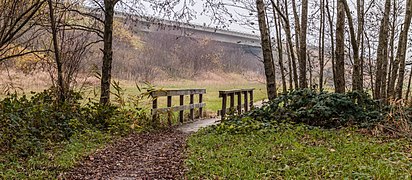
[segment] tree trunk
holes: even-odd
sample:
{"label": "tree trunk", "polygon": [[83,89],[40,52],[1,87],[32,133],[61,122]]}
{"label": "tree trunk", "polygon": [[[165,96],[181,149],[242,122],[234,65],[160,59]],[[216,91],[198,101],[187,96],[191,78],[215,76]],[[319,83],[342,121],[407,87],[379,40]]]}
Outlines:
{"label": "tree trunk", "polygon": [[111,75],[113,56],[112,46],[113,40],[113,28],[114,12],[114,8],[118,0],[104,0],[104,4],[105,8],[104,15],[105,19],[104,20],[104,26],[103,41],[104,45],[103,54],[103,62],[101,78],[101,91],[100,104],[105,105],[109,104],[110,102],[110,93],[111,79]]}
{"label": "tree trunk", "polygon": [[320,5],[321,10],[320,12],[321,14],[320,19],[319,34],[320,32],[319,43],[319,53],[320,51],[319,60],[319,64],[320,68],[319,73],[319,87],[320,91],[323,91],[324,73],[324,52],[325,34],[325,4],[325,0],[321,0]]}
{"label": "tree trunk", "polygon": [[48,0],[49,16],[51,25],[52,35],[52,39],[53,43],[55,60],[57,68],[57,75],[58,101],[59,103],[63,103],[65,100],[65,91],[63,79],[63,75],[62,64],[60,56],[60,53],[58,45],[58,37],[57,39],[58,31],[56,25],[56,20],[54,15],[54,11],[53,4],[52,0]]}
{"label": "tree trunk", "polygon": [[268,32],[268,26],[266,23],[266,19],[265,6],[263,0],[256,0],[256,4],[258,13],[258,19],[261,38],[261,43],[263,54],[264,65],[266,78],[267,87],[267,91],[269,100],[273,100],[277,96],[276,91],[276,83],[275,70],[273,61],[273,57],[271,45],[270,40],[270,36]]}
{"label": "tree trunk", "polygon": [[293,73],[292,66],[292,60],[290,54],[291,51],[290,51],[289,47],[286,47],[287,52],[288,56],[288,61],[289,77],[289,90],[293,90],[294,89],[293,86],[293,80],[292,71]]}
{"label": "tree trunk", "polygon": [[397,16],[397,4],[396,0],[394,0],[393,3],[393,12],[391,29],[390,46],[390,55],[391,53],[389,60],[389,69],[386,70],[387,77],[385,81],[381,81],[386,84],[384,85],[382,85],[382,90],[384,90],[384,92],[381,92],[381,94],[382,98],[387,99],[389,95],[389,92],[388,92],[390,84],[392,69],[393,63],[394,65],[395,53],[395,45],[394,47],[395,41]]}
{"label": "tree trunk", "polygon": [[[278,56],[279,59],[278,60],[281,73],[282,85],[283,94],[287,92],[287,87],[284,67],[283,58],[283,46],[282,39],[281,26],[280,19],[277,19],[278,15],[277,17],[275,7],[273,7],[274,19],[275,28],[277,44]],[[280,18],[280,15],[279,16]]]}
{"label": "tree trunk", "polygon": [[344,4],[346,15],[346,16],[348,20],[350,34],[350,38],[352,47],[354,63],[353,67],[352,84],[353,82],[352,91],[362,91],[361,79],[359,53],[359,46],[355,32],[354,28],[353,19],[348,5],[346,0],[342,0]]}
{"label": "tree trunk", "polygon": [[371,53],[372,55],[371,44],[370,39],[368,37],[366,31],[364,34],[367,41],[368,49],[368,56],[369,70],[370,82],[372,93],[373,94],[375,94],[374,85],[373,79],[374,79],[373,73],[372,62],[372,57]]}
{"label": "tree trunk", "polygon": [[299,66],[300,76],[299,78],[300,88],[306,88],[308,87],[306,77],[306,64],[307,58],[306,60],[307,48],[306,40],[307,34],[307,30],[308,22],[307,24],[308,14],[308,0],[302,0],[301,16],[300,33],[299,38],[300,42],[299,59]]}
{"label": "tree trunk", "polygon": [[[300,47],[300,42],[299,38],[300,32],[300,22],[297,10],[297,6],[295,0],[292,0],[292,9],[295,25],[294,23],[295,37],[295,42],[296,50],[299,51]],[[300,53],[297,53],[297,58],[299,61],[300,57]],[[285,4],[286,8],[288,4],[288,2],[287,1]],[[286,15],[288,15],[287,13]]]}
{"label": "tree trunk", "polygon": [[397,86],[396,91],[397,99],[402,99],[403,93],[403,87],[405,74],[406,62],[406,54],[408,42],[408,34],[411,22],[412,16],[412,0],[408,0],[407,2],[404,26],[403,30],[401,32],[401,36],[404,42],[401,46],[397,46],[401,47],[398,51],[398,58],[397,58],[400,62],[399,74]]}
{"label": "tree trunk", "polygon": [[[287,41],[289,48],[289,53],[292,63],[293,77],[295,88],[296,89],[297,89],[299,85],[298,80],[298,76],[296,63],[296,59],[295,52],[293,47],[293,43],[292,39],[290,22],[288,18],[288,16],[287,15],[284,19],[283,17],[283,25],[285,32]],[[285,6],[285,14],[288,15],[288,8],[289,7]],[[287,4],[287,0],[285,0],[285,4]]]}
{"label": "tree trunk", "polygon": [[345,46],[344,42],[345,42],[344,36],[345,30],[345,6],[343,0],[337,0],[338,4],[337,5],[337,15],[336,36],[336,51],[335,49],[336,55],[336,75],[335,80],[336,78],[336,83],[335,92],[338,93],[345,93],[345,71],[344,67],[345,55],[344,50]]}
{"label": "tree trunk", "polygon": [[328,0],[326,0],[326,6],[329,28],[330,34],[331,52],[330,50],[332,66],[333,78],[334,87],[336,88],[337,87],[337,83],[336,76],[337,78],[336,71],[335,54],[335,45],[333,25],[332,14],[331,16]]}
{"label": "tree trunk", "polygon": [[411,69],[408,82],[406,95],[405,100],[406,101],[408,102],[409,100],[410,92],[412,77],[412,71]]}
{"label": "tree trunk", "polygon": [[364,61],[364,37],[363,33],[364,31],[364,16],[365,12],[364,7],[364,0],[357,0],[357,8],[358,24],[357,37],[358,47],[360,47],[359,68],[360,68],[359,87],[363,92],[364,88],[364,73],[363,75],[364,69],[363,71]]}
{"label": "tree trunk", "polygon": [[309,69],[309,88],[314,89],[317,87],[313,85],[313,68],[312,63],[313,63],[311,59],[310,55],[308,52],[307,57]]}
{"label": "tree trunk", "polygon": [[387,76],[384,73],[384,68],[383,70],[384,61],[387,61],[387,58],[385,56],[385,51],[388,47],[388,35],[389,17],[391,1],[390,0],[386,0],[385,4],[385,8],[384,15],[381,21],[381,25],[379,35],[379,39],[377,53],[377,61],[376,74],[374,98],[377,99],[381,99],[382,95],[381,90],[382,83],[383,76]]}

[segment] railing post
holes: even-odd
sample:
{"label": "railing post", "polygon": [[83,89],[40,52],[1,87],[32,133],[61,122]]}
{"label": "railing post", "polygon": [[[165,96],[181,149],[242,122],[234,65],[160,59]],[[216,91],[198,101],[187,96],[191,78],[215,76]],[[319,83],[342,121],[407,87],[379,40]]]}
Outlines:
{"label": "railing post", "polygon": [[153,102],[152,107],[152,119],[155,123],[157,120],[157,111],[156,113],[157,105],[158,105],[157,102],[157,97],[152,97],[154,98],[152,104]]}
{"label": "railing post", "polygon": [[[203,109],[201,106],[199,109],[199,118],[202,118],[203,116]],[[199,104],[202,104],[203,102],[203,94],[199,94]]]}
{"label": "railing post", "polygon": [[[171,126],[172,126],[172,113],[170,110],[168,113],[168,120],[167,118],[168,122],[168,125]],[[172,96],[167,96],[167,106],[168,108],[172,107]]]}
{"label": "railing post", "polygon": [[[193,122],[194,118],[194,107],[191,107],[190,110],[190,118]],[[194,103],[194,94],[190,94],[190,105],[192,106]]]}
{"label": "railing post", "polygon": [[230,98],[230,111],[233,111],[234,109],[234,95],[236,94],[233,93],[231,93],[229,94]]}
{"label": "railing post", "polygon": [[222,102],[221,117],[223,120],[224,118],[224,117],[226,114],[226,110],[227,98],[227,94],[222,94],[222,99],[223,97]]}
{"label": "railing post", "polygon": [[252,109],[254,105],[254,101],[253,90],[252,90],[248,93],[250,93],[250,108]]}
{"label": "railing post", "polygon": [[241,92],[237,92],[237,96],[238,104],[237,108],[238,114],[241,114],[242,112],[242,103],[241,96]]}
{"label": "railing post", "polygon": [[248,95],[248,91],[243,91],[244,95],[244,101],[245,105],[244,103],[245,112],[248,112],[249,110]]}
{"label": "railing post", "polygon": [[[183,123],[184,119],[184,110],[181,110],[179,113],[179,118],[181,123]],[[180,95],[180,106],[183,106],[184,104],[184,95]]]}

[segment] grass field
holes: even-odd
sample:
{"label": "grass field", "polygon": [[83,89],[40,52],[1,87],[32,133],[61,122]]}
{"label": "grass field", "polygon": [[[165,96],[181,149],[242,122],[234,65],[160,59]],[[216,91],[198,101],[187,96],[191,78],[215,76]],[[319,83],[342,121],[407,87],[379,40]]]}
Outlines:
{"label": "grass field", "polygon": [[325,130],[297,125],[283,125],[285,126],[271,133],[254,133],[237,135],[210,133],[201,132],[191,137],[188,142],[188,148],[189,154],[185,164],[189,167],[188,179],[307,179],[411,179],[412,167],[411,142],[407,139],[380,139],[357,133],[353,130]]}

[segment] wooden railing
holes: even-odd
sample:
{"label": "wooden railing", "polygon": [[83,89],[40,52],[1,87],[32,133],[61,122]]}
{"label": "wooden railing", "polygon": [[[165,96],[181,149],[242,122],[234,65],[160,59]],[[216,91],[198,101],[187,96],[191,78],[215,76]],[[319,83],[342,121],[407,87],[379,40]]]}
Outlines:
{"label": "wooden railing", "polygon": [[[199,108],[199,118],[201,118],[203,114],[203,109],[206,105],[206,103],[203,103],[203,96],[206,92],[206,89],[181,89],[177,90],[163,90],[155,91],[150,93],[153,98],[152,111],[152,117],[154,121],[157,121],[159,116],[157,115],[160,113],[168,113],[168,122],[171,127],[171,121],[172,117],[171,113],[175,111],[179,111],[179,119],[182,124],[184,121],[184,110],[190,110],[189,118],[194,121],[194,112],[195,108]],[[167,96],[167,108],[158,108],[158,98]],[[179,106],[172,106],[172,96],[180,96]],[[190,99],[190,103],[188,105],[184,105],[184,99],[185,95],[189,95]],[[194,104],[194,95],[199,95],[199,103]]]}
{"label": "wooden railing", "polygon": [[[250,110],[253,106],[253,93],[254,89],[235,89],[233,90],[229,90],[219,91],[219,95],[222,99],[222,109],[218,111],[218,115],[220,115],[224,120],[225,114],[226,116],[228,112],[236,112],[237,114],[241,114],[242,112],[246,112]],[[230,98],[230,105],[227,109],[227,100],[229,96]],[[237,96],[237,105],[235,108],[235,96]],[[242,105],[242,93],[244,98]]]}

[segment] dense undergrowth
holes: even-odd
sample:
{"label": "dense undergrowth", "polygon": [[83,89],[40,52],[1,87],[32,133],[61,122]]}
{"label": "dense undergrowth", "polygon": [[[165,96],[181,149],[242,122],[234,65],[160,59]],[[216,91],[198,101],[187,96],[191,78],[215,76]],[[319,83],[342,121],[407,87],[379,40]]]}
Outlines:
{"label": "dense undergrowth", "polygon": [[55,94],[53,90],[47,90],[40,93],[33,93],[31,97],[25,96],[10,95],[6,98],[0,101],[0,179],[55,178],[58,174],[74,165],[77,160],[88,153],[87,152],[108,142],[112,139],[129,133],[133,131],[143,130],[148,122],[148,116],[144,110],[136,108],[124,108],[112,105],[102,106],[95,102],[83,99],[79,93],[70,92],[70,98],[63,103],[57,103]]}
{"label": "dense undergrowth", "polygon": [[[345,94],[339,94],[315,91],[307,89],[294,91],[281,95],[261,108],[257,108],[242,115],[233,115],[228,117],[219,124],[203,130],[190,137],[188,141],[188,158],[186,162],[188,179],[408,179],[412,170],[411,146],[411,111],[401,104],[384,105],[371,99],[367,94],[354,92]],[[376,137],[373,133],[378,133]]]}
{"label": "dense undergrowth", "polygon": [[213,129],[220,132],[226,132],[239,133],[248,132],[252,130],[267,130],[281,122],[296,123],[302,123],[311,126],[315,126],[325,128],[338,128],[352,126],[364,128],[371,128],[385,121],[390,114],[394,119],[405,120],[410,120],[412,116],[411,111],[403,107],[393,112],[394,106],[390,105],[386,106],[374,100],[367,93],[354,92],[343,94],[324,92],[319,92],[307,89],[288,92],[281,95],[275,99],[264,105],[260,108],[256,108],[249,112],[239,115],[233,115],[228,117],[220,124]]}

